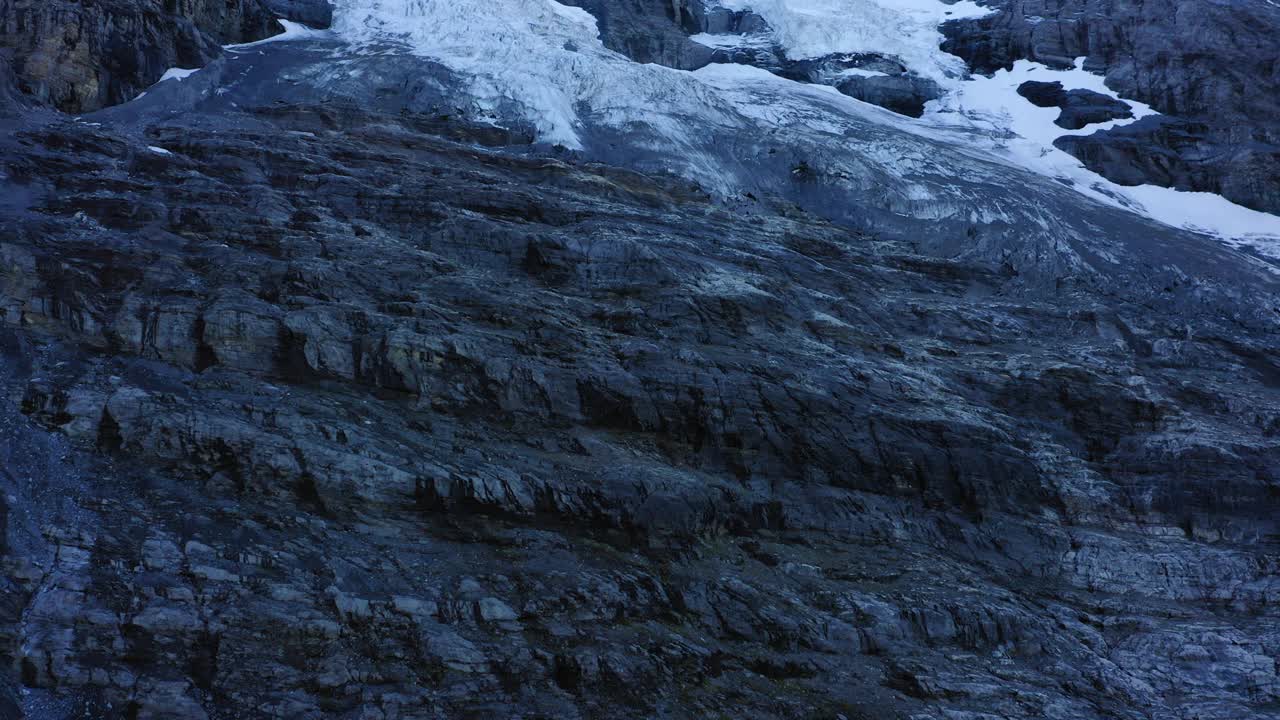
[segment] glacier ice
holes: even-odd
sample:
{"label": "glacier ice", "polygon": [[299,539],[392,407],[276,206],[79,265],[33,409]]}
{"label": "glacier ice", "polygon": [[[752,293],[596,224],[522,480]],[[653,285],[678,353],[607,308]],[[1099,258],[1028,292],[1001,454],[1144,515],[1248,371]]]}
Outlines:
{"label": "glacier ice", "polygon": [[[532,126],[542,141],[591,154],[603,144],[624,141],[643,158],[643,167],[681,174],[720,194],[734,195],[758,180],[754,145],[789,145],[793,155],[821,154],[832,177],[841,178],[831,192],[857,193],[891,212],[921,218],[970,216],[974,221],[998,219],[1008,211],[1000,202],[980,201],[968,184],[976,180],[994,181],[990,166],[1016,167],[1036,173],[1097,202],[1175,226],[1209,233],[1280,256],[1280,218],[1235,205],[1218,196],[1153,187],[1123,187],[1103,179],[1051,143],[1068,132],[1052,124],[1057,110],[1036,107],[1015,92],[1024,80],[1059,80],[1067,89],[1087,88],[1114,96],[1099,77],[1079,69],[1055,70],[1024,61],[991,77],[967,76],[962,60],[941,51],[938,24],[949,18],[981,16],[989,11],[968,0],[949,4],[936,0],[717,0],[728,9],[750,9],[769,22],[775,43],[794,59],[837,53],[873,52],[896,57],[913,72],[937,81],[945,90],[916,121],[840,95],[832,88],[795,83],[746,66],[714,65],[690,72],[635,62],[604,47],[590,13],[549,0],[336,0],[332,33],[358,54],[408,53],[436,61],[464,79],[474,119],[498,123],[520,120]],[[712,43],[759,42],[758,38],[698,38]],[[1147,106],[1128,100],[1137,119],[1153,112]],[[1086,126],[1084,133],[1132,120]]]}

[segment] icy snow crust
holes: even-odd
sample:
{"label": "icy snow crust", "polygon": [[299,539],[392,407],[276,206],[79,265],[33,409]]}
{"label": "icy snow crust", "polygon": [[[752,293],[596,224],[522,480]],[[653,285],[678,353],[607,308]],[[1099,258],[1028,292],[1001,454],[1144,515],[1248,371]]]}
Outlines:
{"label": "icy snow crust", "polygon": [[176,80],[181,81],[199,71],[199,68],[191,69],[179,68],[175,67],[167,70],[156,83],[163,82],[170,80]]}
{"label": "icy snow crust", "polygon": [[[917,218],[965,219],[970,222],[1042,223],[1046,232],[1056,220],[1033,209],[1038,199],[1025,197],[1019,210],[990,196],[993,163],[1032,170],[1101,203],[1172,225],[1205,232],[1280,258],[1280,217],[1245,209],[1215,195],[1151,187],[1121,187],[1093,174],[1051,142],[1063,134],[1088,132],[1134,120],[1114,121],[1068,132],[1054,125],[1057,108],[1038,108],[1015,92],[1024,80],[1060,80],[1066,89],[1085,88],[1113,95],[1098,77],[1080,69],[1057,71],[1025,61],[992,77],[967,77],[962,61],[941,51],[938,25],[946,19],[980,16],[988,11],[968,0],[949,5],[935,0],[719,0],[726,8],[755,11],[769,23],[777,42],[791,58],[813,58],[836,52],[876,52],[897,57],[912,71],[937,81],[947,92],[917,121],[844,97],[831,88],[795,83],[746,66],[714,65],[692,72],[636,63],[603,47],[591,14],[550,0],[336,0],[332,35],[368,54],[407,52],[439,63],[467,81],[474,118],[499,124],[518,120],[532,125],[541,141],[583,151],[629,144],[632,154],[664,159],[665,169],[690,177],[714,192],[731,196],[758,181],[762,145],[783,142],[800,161],[805,152],[820,154],[825,174],[836,179],[830,192],[856,193],[890,212]],[[759,43],[759,37],[699,36],[708,44]],[[1128,100],[1136,119],[1153,113],[1146,105]],[[1050,192],[1015,186],[1026,196]],[[985,195],[973,185],[987,183]]]}
{"label": "icy snow crust", "polygon": [[338,0],[332,29],[340,36],[373,50],[389,40],[399,40],[414,52],[437,61],[470,80],[473,98],[491,119],[498,120],[509,106],[515,105],[546,142],[581,149],[582,110],[590,114],[593,121],[611,124],[645,122],[677,140],[684,130],[673,116],[683,109],[701,116],[716,105],[708,90],[683,73],[655,66],[640,66],[604,48],[597,38],[596,19],[585,11],[547,0]]}
{"label": "icy snow crust", "polygon": [[991,12],[969,0],[962,0],[951,5],[932,0],[746,0],[720,0],[719,6],[732,10],[750,10],[763,17],[774,31],[776,41],[791,59],[810,59],[841,52],[880,53],[896,56],[907,66],[919,74],[938,81],[962,76],[966,69],[961,59],[938,50],[943,38],[937,27],[945,20],[981,17]]}

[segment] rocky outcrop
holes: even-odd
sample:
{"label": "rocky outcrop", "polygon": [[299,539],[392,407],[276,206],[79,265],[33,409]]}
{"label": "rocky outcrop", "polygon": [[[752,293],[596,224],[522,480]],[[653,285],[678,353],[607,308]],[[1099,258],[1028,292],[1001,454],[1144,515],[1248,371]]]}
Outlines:
{"label": "rocky outcrop", "polygon": [[[566,4],[582,7],[596,17],[602,40],[606,46],[638,62],[655,63],[686,70],[694,70],[712,63],[732,63],[760,67],[780,76],[799,81],[833,86],[846,95],[908,116],[919,117],[928,101],[938,98],[940,91],[936,83],[911,73],[897,60],[874,53],[847,54],[839,53],[817,58],[790,59],[781,47],[772,44],[711,47],[690,40],[690,36],[702,33],[716,35],[765,37],[770,31],[767,21],[749,10],[733,10],[699,1],[682,0],[572,0]],[[850,70],[865,70],[864,74],[850,74]]]}
{"label": "rocky outcrop", "polygon": [[[1055,145],[1079,158],[1088,168],[1122,184],[1134,185],[1150,183],[1169,187],[1219,193],[1244,204],[1244,198],[1271,198],[1280,186],[1280,147],[1267,143],[1246,143],[1241,145],[1222,137],[1211,120],[1193,121],[1175,117],[1153,116],[1109,131],[1081,136],[1068,136],[1057,139]],[[1261,209],[1269,209],[1264,205],[1254,204]]]}
{"label": "rocky outcrop", "polygon": [[1098,92],[1082,89],[1065,90],[1060,82],[1027,81],[1018,87],[1017,92],[1039,107],[1059,107],[1062,111],[1055,120],[1055,124],[1061,127],[1074,130],[1093,124],[1118,119],[1125,119],[1133,116],[1131,108],[1128,104]]}
{"label": "rocky outcrop", "polygon": [[904,73],[895,75],[867,76],[854,76],[843,79],[836,86],[841,93],[862,101],[883,107],[894,112],[912,117],[919,117],[923,114],[926,103],[939,97],[941,92],[937,84],[927,79],[910,74]]}
{"label": "rocky outcrop", "polygon": [[965,59],[974,71],[988,73],[1023,58],[1067,68],[1078,56],[1086,58],[1084,69],[1105,74],[1108,87],[1124,96],[1145,102],[1168,117],[1161,122],[1149,122],[1141,128],[1121,128],[1063,141],[1063,147],[1109,178],[1126,184],[1153,183],[1179,189],[1219,193],[1240,205],[1280,213],[1280,113],[1280,71],[1275,67],[1273,47],[1280,30],[1280,15],[1266,2],[1224,4],[1200,0],[1177,0],[1105,2],[1101,0],[997,0],[988,4],[998,12],[986,18],[946,23],[944,49]]}
{"label": "rocky outcrop", "polygon": [[155,82],[170,68],[200,68],[221,53],[221,45],[257,40],[281,31],[272,14],[257,0],[185,0],[178,2],[119,0],[86,3],[63,0],[0,0],[0,46],[6,49],[19,88],[36,99],[66,112],[80,113],[130,100]]}
{"label": "rocky outcrop", "polygon": [[333,18],[333,8],[329,0],[264,0],[266,7],[278,16],[303,24],[309,27],[323,29],[331,26]]}
{"label": "rocky outcrop", "polygon": [[712,49],[689,40],[689,36],[700,23],[704,8],[701,0],[569,0],[564,4],[583,8],[596,17],[601,39],[607,47],[639,62],[654,63],[685,70],[698,69],[711,61]]}

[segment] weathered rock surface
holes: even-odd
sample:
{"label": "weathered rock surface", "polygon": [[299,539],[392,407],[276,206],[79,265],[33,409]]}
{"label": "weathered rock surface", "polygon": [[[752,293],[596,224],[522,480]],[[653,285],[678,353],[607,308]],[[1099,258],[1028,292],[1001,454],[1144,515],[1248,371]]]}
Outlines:
{"label": "weathered rock surface", "polygon": [[654,63],[681,69],[696,69],[712,61],[713,49],[691,41],[689,35],[697,32],[705,12],[701,2],[689,0],[570,0],[564,4],[583,8],[596,17],[601,39],[606,46],[639,62]]}
{"label": "weathered rock surface", "polygon": [[[933,82],[910,73],[896,60],[876,54],[834,54],[818,58],[793,59],[777,45],[712,48],[689,39],[691,35],[702,33],[725,35],[763,35],[770,29],[765,20],[749,10],[735,10],[684,0],[570,0],[567,4],[583,8],[597,18],[600,35],[606,46],[639,62],[651,62],[679,69],[692,70],[714,63],[733,63],[760,67],[783,77],[803,82],[830,85],[849,96],[908,116],[919,117],[928,101],[939,97],[939,88]],[[850,76],[842,72],[851,68],[877,71],[879,76]]]}
{"label": "weathered rock surface", "polygon": [[1018,87],[1018,93],[1039,107],[1059,107],[1062,111],[1054,121],[1058,126],[1070,129],[1079,129],[1091,124],[1133,117],[1130,105],[1104,94],[1084,89],[1065,90],[1060,82],[1027,81]]}
{"label": "weathered rock surface", "polygon": [[155,0],[100,0],[92,3],[69,0],[0,0],[0,47],[5,49],[19,88],[40,101],[70,113],[86,112],[131,99],[156,81],[170,68],[199,68],[221,53],[221,45],[257,40],[281,31],[279,25],[259,0],[189,0],[162,2]]}
{"label": "weathered rock surface", "polygon": [[313,28],[321,29],[330,27],[333,19],[333,7],[329,0],[264,0],[266,7],[277,15]]}
{"label": "weathered rock surface", "polygon": [[940,92],[935,82],[906,73],[897,75],[873,76],[855,76],[842,80],[836,87],[842,93],[859,100],[880,106],[903,115],[919,117],[923,114],[926,103],[940,96]]}
{"label": "weathered rock surface", "polygon": [[[60,114],[16,113],[0,135],[0,717],[35,718],[541,718],[744,717],[944,720],[1006,718],[1271,718],[1280,702],[1280,585],[1276,501],[1280,478],[1280,284],[1269,265],[1201,238],[1081,207],[1090,238],[1041,208],[1056,232],[1052,246],[1028,227],[944,226],[928,239],[907,219],[864,233],[797,207],[823,178],[819,161],[787,173],[796,193],[717,199],[680,178],[538,150],[521,131],[468,124],[420,99],[361,103],[305,88],[310,77],[267,49],[270,83],[251,81],[184,108],[123,108],[77,122]],[[199,96],[223,69],[217,66],[158,94]],[[426,75],[418,65],[379,80],[401,88]]]}
{"label": "weathered rock surface", "polygon": [[946,23],[944,49],[963,57],[976,72],[990,72],[1024,58],[1066,68],[1078,57],[1085,57],[1085,69],[1105,74],[1109,89],[1148,104],[1169,118],[1061,141],[1060,146],[1084,160],[1089,167],[1115,181],[1129,184],[1150,183],[1181,189],[1218,193],[1243,206],[1280,213],[1280,69],[1275,62],[1280,26],[1280,11],[1265,1],[1221,3],[1210,0],[995,0],[985,3],[999,12],[986,18]]}
{"label": "weathered rock surface", "polygon": [[[372,116],[356,108],[278,107],[256,111],[239,130],[155,124],[141,138],[62,120],[22,130],[3,149],[14,187],[26,189],[30,207],[4,216],[3,297],[8,394],[28,419],[69,439],[58,461],[80,468],[75,504],[91,521],[50,518],[35,527],[47,555],[8,556],[11,606],[3,631],[23,685],[140,717],[315,716],[340,713],[426,718],[464,713],[568,717],[700,715],[726,708],[761,717],[1059,717],[1264,716],[1280,690],[1275,674],[1277,384],[1274,280],[1220,250],[1235,282],[1226,285],[1148,266],[1135,248],[1123,276],[1108,262],[1057,295],[1029,295],[998,269],[918,255],[902,241],[861,236],[800,213],[730,211],[677,184],[604,166],[576,165],[436,138],[412,116]],[[13,492],[17,506],[34,506],[41,474],[22,463]]]}

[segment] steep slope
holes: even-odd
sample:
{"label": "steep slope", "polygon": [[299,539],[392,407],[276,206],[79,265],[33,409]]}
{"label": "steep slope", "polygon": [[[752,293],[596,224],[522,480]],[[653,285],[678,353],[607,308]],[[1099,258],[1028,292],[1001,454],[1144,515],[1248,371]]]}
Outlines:
{"label": "steep slope", "polygon": [[0,46],[8,50],[8,59],[23,91],[66,112],[84,112],[127,101],[158,80],[169,68],[199,68],[221,53],[220,45],[260,39],[279,31],[279,26],[259,0],[188,0],[183,3],[129,0],[109,0],[85,3],[66,0],[0,0]]}
{"label": "steep slope", "polygon": [[944,28],[949,39],[943,48],[964,58],[976,71],[988,73],[1025,58],[1058,67],[1069,66],[1077,57],[1087,57],[1085,68],[1105,75],[1110,88],[1155,107],[1163,116],[1122,128],[1064,140],[1062,147],[1083,160],[1091,169],[1126,185],[1146,183],[1221,194],[1236,203],[1280,214],[1280,69],[1275,60],[1280,51],[1280,6],[1266,0],[1224,3],[1201,0],[1068,0],[1064,2],[997,0],[989,3],[997,12],[985,18],[953,21]]}
{"label": "steep slope", "polygon": [[[24,684],[144,717],[384,713],[415,718],[473,713],[528,717],[698,715],[725,708],[760,717],[886,717],[998,709],[1002,717],[1146,717],[1216,708],[1217,717],[1260,716],[1280,685],[1259,663],[1275,634],[1274,494],[1277,420],[1275,281],[1237,256],[1190,236],[1160,234],[1160,247],[1120,244],[1044,293],[1006,270],[922,256],[901,240],[865,237],[782,207],[732,211],[680,186],[610,168],[520,157],[470,144],[503,140],[485,129],[333,104],[264,106],[229,128],[220,114],[151,125],[142,137],[63,122],[23,131],[5,155],[31,205],[4,226],[10,391],[30,419],[70,437],[86,483],[76,504],[92,521],[51,520],[40,526],[50,559],[15,566],[25,610],[7,626]],[[40,507],[35,473],[15,490],[18,507]],[[1169,691],[1197,683],[1195,701]]]}
{"label": "steep slope", "polygon": [[[294,26],[266,43],[229,48],[197,73],[151,87],[142,98],[80,119],[22,108],[0,123],[0,584],[0,713],[27,718],[651,718],[1268,718],[1280,704],[1276,499],[1280,478],[1280,281],[1267,257],[1100,200],[995,145],[972,121],[915,120],[753,67],[710,65],[693,72],[636,63],[595,38],[589,13],[551,3],[343,0],[326,34]],[[968,93],[1006,100],[1034,70],[965,81]]]}

